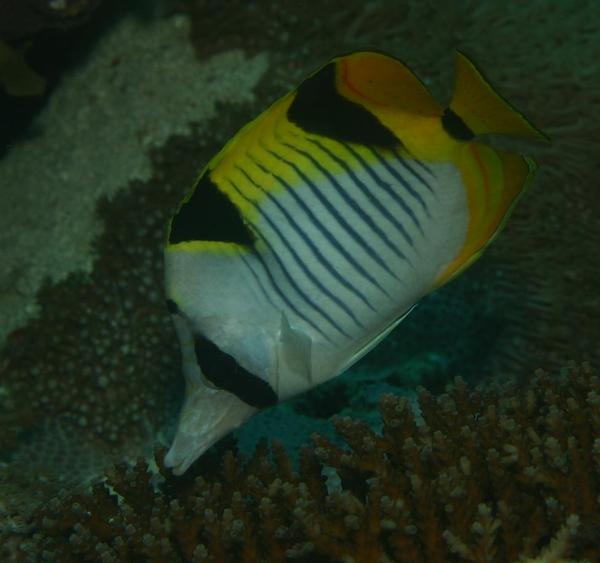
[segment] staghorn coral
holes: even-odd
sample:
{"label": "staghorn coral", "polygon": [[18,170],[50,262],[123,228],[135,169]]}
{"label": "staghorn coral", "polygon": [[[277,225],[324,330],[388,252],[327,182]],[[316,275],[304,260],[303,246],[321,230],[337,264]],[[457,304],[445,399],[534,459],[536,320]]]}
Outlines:
{"label": "staghorn coral", "polygon": [[349,447],[341,448],[316,435],[314,447],[303,447],[297,471],[281,445],[274,441],[270,457],[264,442],[247,463],[229,450],[219,460],[205,456],[192,473],[177,480],[161,466],[162,451],[157,453],[158,472],[141,460],[133,466],[119,465],[86,493],[57,498],[39,510],[21,538],[11,535],[20,560],[44,559],[65,562],[84,560],[119,561],[295,561],[318,562],[351,561],[412,562],[557,561],[575,558],[597,561],[600,554],[600,378],[589,365],[571,365],[557,378],[539,369],[526,387],[470,390],[458,379],[445,395],[434,396],[421,389],[419,401],[424,423],[419,426],[406,399],[384,395],[380,404],[384,432],[376,434],[366,425],[348,418],[338,418],[335,425]]}
{"label": "staghorn coral", "polygon": [[[452,49],[461,47],[475,58],[495,85],[554,139],[551,147],[536,149],[542,165],[539,180],[518,208],[506,230],[482,262],[423,306],[362,365],[389,368],[388,383],[398,386],[421,381],[439,389],[455,373],[473,379],[514,374],[526,378],[534,365],[555,366],[569,357],[599,359],[600,268],[594,257],[600,244],[598,182],[600,161],[596,154],[600,124],[591,109],[598,106],[600,14],[594,1],[583,1],[578,6],[534,0],[525,4],[498,2],[419,2],[328,0],[319,3],[319,19],[300,2],[232,2],[227,5],[209,0],[193,0],[186,4],[193,14],[191,40],[199,57],[236,47],[268,57],[269,66],[256,91],[256,101],[239,111],[223,105],[214,119],[152,152],[154,166],[127,194],[122,192],[103,205],[102,226],[113,242],[97,244],[96,270],[49,283],[38,297],[41,313],[35,322],[13,334],[0,358],[0,460],[0,512],[5,530],[22,530],[29,511],[62,487],[71,492],[100,475],[108,460],[138,455],[170,427],[178,390],[176,344],[159,295],[145,291],[139,280],[151,277],[160,286],[160,236],[165,219],[195,174],[239,126],[328,57],[352,49],[370,47],[387,50],[407,61],[442,100],[451,89]],[[293,412],[307,412],[323,426],[343,405],[339,397],[348,397],[355,415],[371,411],[371,404],[355,400],[366,384],[346,378],[288,405],[290,417],[263,417],[264,426],[247,430],[265,434],[285,426],[299,427]],[[67,154],[90,139],[109,155],[101,158],[98,178],[104,178],[106,163],[123,154],[121,142],[99,142],[96,127],[66,128],[67,137],[48,125]],[[109,56],[105,84],[112,84],[114,72],[120,75],[118,91],[135,91],[126,78],[137,74],[123,71],[131,54]],[[188,41],[175,19],[170,31],[152,43],[165,56],[174,42]],[[83,241],[67,229],[45,237],[66,243],[64,256],[71,256]],[[56,225],[71,226],[80,206],[64,218],[56,209],[42,207]],[[193,101],[174,104],[173,114],[199,115]],[[84,198],[83,187],[99,185],[85,176],[70,189]],[[547,527],[549,539],[570,517],[566,513]],[[135,136],[140,157],[147,149],[145,127]],[[1,284],[0,296],[13,298],[22,288]],[[104,128],[121,131],[124,120],[101,119]],[[75,171],[89,171],[92,160],[74,158]],[[105,186],[112,195],[127,185],[128,177]],[[216,91],[223,87],[217,71],[205,79]],[[81,109],[99,108],[96,96],[90,94]],[[449,530],[455,539],[472,549],[471,538]],[[417,351],[418,374],[406,376]],[[42,166],[50,176],[62,177],[63,170]],[[493,518],[486,526],[493,528],[500,508],[491,507]],[[159,121],[160,128],[172,124],[169,112]],[[38,176],[27,193],[40,194]],[[542,557],[542,545],[530,549],[531,557]],[[132,300],[133,310],[128,314],[125,296]],[[577,533],[591,535],[584,522]],[[203,79],[193,85],[206,93]],[[66,466],[70,471],[66,481],[60,479]],[[53,149],[45,152],[50,161],[55,160]],[[87,300],[89,308],[81,314],[81,303]],[[141,24],[131,34],[139,38]],[[165,80],[181,90],[177,80]],[[135,234],[140,224],[147,234]],[[69,403],[69,395],[82,401]],[[166,57],[169,68],[176,62]]]}

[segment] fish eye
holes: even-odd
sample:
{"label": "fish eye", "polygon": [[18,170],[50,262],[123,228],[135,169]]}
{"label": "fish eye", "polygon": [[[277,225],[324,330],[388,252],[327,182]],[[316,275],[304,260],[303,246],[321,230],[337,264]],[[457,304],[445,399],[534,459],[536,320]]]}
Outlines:
{"label": "fish eye", "polygon": [[165,302],[167,310],[172,314],[179,314],[180,310],[176,303],[172,300],[167,298]]}

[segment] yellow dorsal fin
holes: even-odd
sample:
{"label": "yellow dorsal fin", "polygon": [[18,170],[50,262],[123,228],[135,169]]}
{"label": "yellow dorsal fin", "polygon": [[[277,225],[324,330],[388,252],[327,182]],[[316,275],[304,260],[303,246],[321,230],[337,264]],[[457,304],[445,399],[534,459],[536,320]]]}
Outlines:
{"label": "yellow dorsal fin", "polygon": [[496,92],[471,61],[462,53],[457,50],[456,63],[456,74],[453,98],[449,108],[460,117],[475,135],[484,134],[498,134],[526,138],[534,140],[547,140],[546,136],[535,128],[523,115],[516,110]]}
{"label": "yellow dorsal fin", "polygon": [[376,52],[364,51],[358,52],[335,59],[338,66],[338,90],[347,98],[363,105],[375,112],[388,110],[392,110],[428,116],[439,116],[442,112],[442,108],[435,100],[424,85],[404,63],[390,56]]}

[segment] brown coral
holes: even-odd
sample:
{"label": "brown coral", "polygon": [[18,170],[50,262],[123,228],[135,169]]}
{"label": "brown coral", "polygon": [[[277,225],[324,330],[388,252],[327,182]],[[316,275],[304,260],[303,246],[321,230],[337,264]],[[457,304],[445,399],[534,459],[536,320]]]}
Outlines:
{"label": "brown coral", "polygon": [[19,542],[20,558],[43,557],[64,562],[86,560],[119,561],[281,561],[286,559],[310,562],[358,561],[417,562],[551,561],[569,557],[597,561],[600,555],[600,380],[589,366],[570,366],[557,378],[539,370],[525,388],[470,391],[459,379],[446,395],[434,397],[422,389],[419,400],[424,423],[418,424],[407,400],[389,395],[382,397],[380,407],[384,428],[379,435],[363,423],[344,418],[334,423],[349,447],[340,448],[315,435],[315,447],[302,448],[298,471],[293,468],[281,445],[274,442],[271,457],[263,444],[248,463],[228,450],[218,468],[196,464],[195,473],[176,479],[163,469],[157,454],[158,472],[152,472],[142,460],[132,467],[118,466],[88,492],[54,500],[35,515],[32,527]]}
{"label": "brown coral", "polygon": [[[497,87],[555,140],[553,146],[538,153],[542,165],[538,183],[517,209],[512,222],[488,254],[483,268],[469,272],[464,294],[474,303],[492,302],[509,328],[493,346],[482,346],[481,337],[470,345],[487,350],[490,363],[469,362],[477,374],[506,374],[506,366],[525,377],[531,372],[513,366],[554,365],[569,357],[598,358],[600,268],[593,258],[599,244],[597,182],[598,117],[590,109],[598,106],[598,10],[591,0],[574,7],[535,1],[517,6],[499,2],[442,3],[444,10],[423,2],[325,0],[319,4],[320,19],[299,3],[234,2],[229,10],[209,1],[191,2],[194,19],[193,40],[200,54],[237,46],[270,53],[273,68],[261,86],[261,105],[284,92],[327,57],[347,50],[369,47],[385,49],[407,61],[438,95],[450,92],[453,48],[462,48],[474,57]],[[174,141],[160,151],[163,161],[152,181],[116,198],[106,215],[114,218],[107,230],[117,236],[99,246],[98,270],[91,276],[75,277],[42,293],[45,314],[29,327],[13,335],[0,365],[3,389],[0,398],[3,461],[11,461],[10,474],[1,476],[3,530],[21,534],[28,530],[14,504],[44,501],[48,492],[34,480],[39,469],[60,477],[65,466],[73,468],[72,483],[77,484],[101,470],[107,454],[119,457],[143,443],[148,419],[151,441],[169,413],[163,397],[173,398],[170,367],[177,364],[174,340],[159,295],[139,294],[139,279],[150,276],[159,283],[159,232],[176,198],[172,185],[183,193],[193,175],[192,168],[202,166],[225,140],[259,108],[259,104],[242,116],[228,109],[198,137]],[[539,410],[529,425],[504,399],[484,397],[486,412],[474,410],[470,418],[446,400],[422,397],[428,428],[438,429],[429,436],[414,429],[392,441],[393,421],[383,438],[364,432],[378,447],[390,443],[398,464],[388,469],[404,476],[411,458],[421,472],[437,468],[440,478],[398,479],[394,487],[407,493],[401,503],[382,497],[380,509],[396,519],[382,519],[378,535],[394,538],[391,549],[409,559],[449,549],[448,561],[480,557],[542,557],[552,544],[542,545],[561,529],[576,529],[575,543],[560,557],[593,555],[597,520],[587,516],[597,496],[599,444],[590,453],[584,449],[599,429],[595,413],[587,438],[564,425],[566,419],[581,427],[559,393],[563,391],[586,409],[584,421],[598,408],[585,402],[587,392],[597,388],[597,379],[579,374],[589,390],[553,386],[544,377],[511,395],[529,417]],[[309,484],[308,507],[295,514],[295,531],[270,544],[275,561],[288,555],[308,559],[331,548],[357,550],[353,537],[362,537],[361,549],[381,549],[363,535],[345,533],[372,512],[367,468],[340,466],[345,493],[322,493],[318,471],[298,475]],[[167,542],[182,553],[210,551],[214,558],[232,553],[224,534],[223,510],[233,505],[226,485],[217,503],[207,492],[216,521],[208,537],[192,526],[176,525],[184,540],[167,534]],[[66,540],[80,531],[48,521],[43,529],[39,517],[29,542],[31,553],[65,553],[80,557]],[[168,478],[159,490],[123,498],[133,506],[160,498],[186,503],[191,485]],[[102,541],[88,538],[78,549],[98,558],[95,546],[109,558],[114,538],[104,535]],[[253,520],[276,536],[279,528],[281,500],[269,500],[270,520]],[[340,516],[340,522],[324,519],[321,524],[333,531],[324,544],[322,528],[307,525],[315,508]],[[157,316],[140,333],[121,296],[125,287],[138,316]],[[433,499],[433,491],[450,500],[441,508],[433,501],[426,513],[416,512],[412,498]],[[455,313],[465,314],[459,303],[434,321],[456,334]],[[241,477],[266,474],[259,454],[250,468],[239,469]],[[133,249],[132,274],[110,268]],[[125,557],[145,557],[122,533]],[[102,505],[85,496],[91,518],[102,514]],[[63,522],[71,506],[58,503],[53,519]],[[133,517],[135,527],[153,535],[148,519]],[[504,537],[518,537],[525,523],[529,540],[508,544]],[[131,236],[147,219],[150,212],[149,236]],[[557,395],[555,408],[540,393],[546,386]],[[183,513],[192,523],[205,520],[188,507]],[[88,295],[93,307],[81,316],[78,306]],[[282,486],[297,490],[296,478],[282,477]],[[319,455],[338,451],[321,439]],[[119,348],[126,341],[141,353],[133,355]],[[67,399],[74,388],[83,399],[73,405]],[[556,535],[563,551],[572,533]],[[164,351],[145,344],[152,339],[165,343]],[[130,365],[151,367],[151,371],[125,371]],[[579,526],[569,526],[571,510],[579,516]],[[244,506],[243,523],[257,514]],[[457,436],[453,421],[464,425],[464,436]],[[408,526],[403,534],[392,529],[398,521]],[[589,493],[578,494],[576,474]],[[85,469],[88,452],[96,458],[91,469]],[[92,413],[87,425],[79,426],[86,411]],[[351,426],[342,420],[339,428],[350,434]],[[147,478],[136,468],[133,479]],[[402,335],[413,344],[415,332]],[[543,468],[543,478],[536,477],[535,467]],[[464,404],[479,405],[477,395]],[[355,458],[344,450],[344,463]],[[133,244],[121,249],[119,238]],[[161,370],[160,360],[171,356]],[[444,454],[449,443],[457,448]]]}

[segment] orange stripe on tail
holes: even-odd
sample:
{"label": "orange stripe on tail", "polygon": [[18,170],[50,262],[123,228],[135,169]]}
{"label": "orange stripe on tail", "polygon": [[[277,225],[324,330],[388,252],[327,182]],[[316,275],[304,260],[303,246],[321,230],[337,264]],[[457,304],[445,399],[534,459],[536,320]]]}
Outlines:
{"label": "orange stripe on tail", "polygon": [[517,201],[524,191],[537,167],[534,161],[517,154],[496,149],[480,144],[471,143],[464,148],[459,166],[465,187],[470,216],[466,237],[462,248],[456,258],[450,262],[438,276],[434,287],[439,287],[452,279],[477,260],[487,246],[497,236],[504,226]]}

